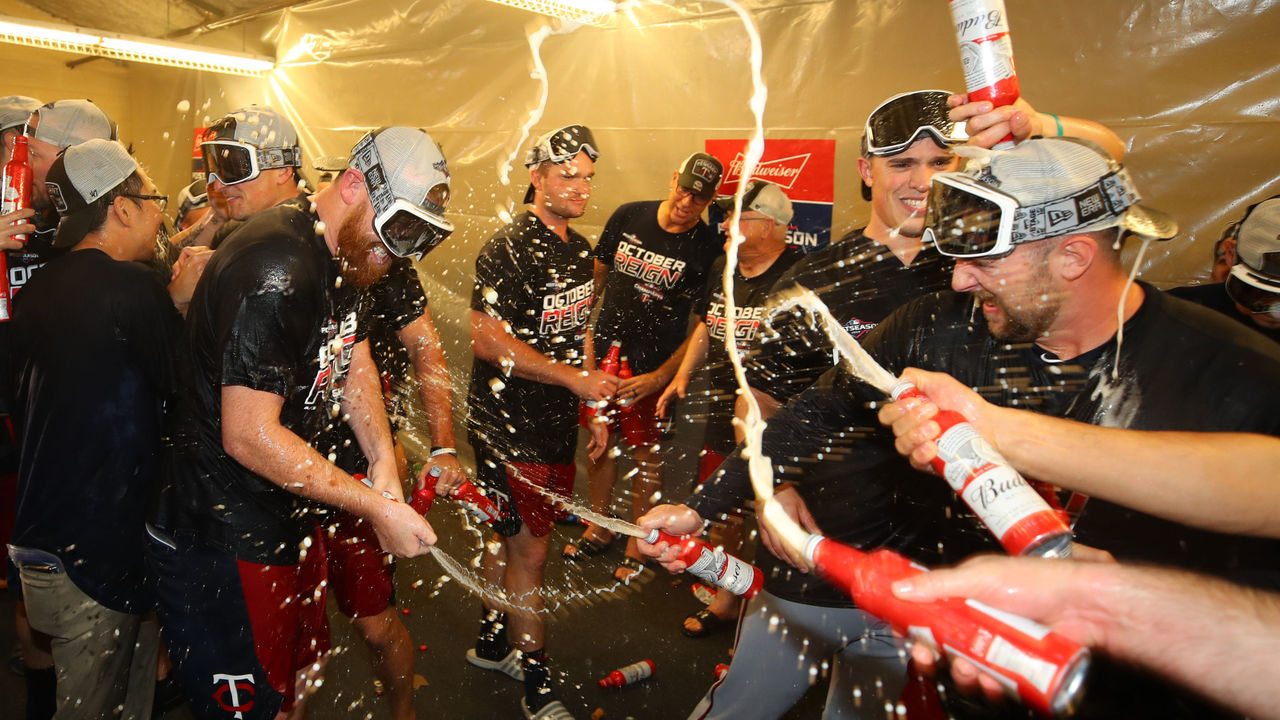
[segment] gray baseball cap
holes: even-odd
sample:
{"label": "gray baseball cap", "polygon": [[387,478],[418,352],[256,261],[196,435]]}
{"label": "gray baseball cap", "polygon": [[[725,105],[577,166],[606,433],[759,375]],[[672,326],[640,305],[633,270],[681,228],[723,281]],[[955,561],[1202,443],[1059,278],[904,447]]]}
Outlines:
{"label": "gray baseball cap", "polygon": [[[775,220],[782,225],[787,225],[793,217],[794,211],[790,200],[782,189],[776,184],[758,179],[752,179],[745,190],[743,197],[743,210],[757,212]],[[724,212],[731,213],[734,206],[734,195],[725,195],[717,198],[715,204]]]}
{"label": "gray baseball cap", "polygon": [[65,99],[44,104],[32,112],[31,119],[39,119],[33,129],[29,120],[26,135],[60,148],[68,148],[92,139],[118,140],[118,129],[115,122],[100,108],[88,99]]}
{"label": "gray baseball cap", "polygon": [[43,104],[40,100],[25,96],[15,95],[13,96],[0,97],[0,131],[6,130],[24,125],[32,113]]}
{"label": "gray baseball cap", "polygon": [[89,227],[88,206],[124,181],[138,169],[138,164],[118,141],[95,138],[69,147],[54,160],[47,175],[46,186],[50,200],[61,218],[53,243],[56,248],[72,247],[94,228]]}

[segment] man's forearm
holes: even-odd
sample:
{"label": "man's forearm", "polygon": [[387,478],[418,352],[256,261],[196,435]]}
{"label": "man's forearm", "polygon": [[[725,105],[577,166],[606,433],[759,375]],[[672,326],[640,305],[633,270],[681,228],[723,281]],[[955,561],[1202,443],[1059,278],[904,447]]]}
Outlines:
{"label": "man's forearm", "polygon": [[1280,463],[1280,440],[1260,435],[1176,432],[1149,432],[1100,427],[1019,411],[996,409],[991,412],[997,446],[1013,465],[1029,476],[1185,524],[1228,533],[1280,537],[1280,517],[1273,510],[1280,502],[1280,486],[1270,481]]}
{"label": "man's forearm", "polygon": [[370,353],[368,340],[357,344],[353,350],[351,364],[343,395],[342,406],[347,421],[356,436],[357,441],[367,460],[372,464],[381,460],[386,461],[394,458],[394,449],[385,408],[378,371]]}
{"label": "man's forearm", "polygon": [[455,447],[451,378],[439,335],[429,314],[425,313],[400,331],[400,339],[409,351],[418,385],[418,392],[431,433],[432,446]]}
{"label": "man's forearm", "polygon": [[502,369],[511,375],[543,383],[569,387],[573,376],[581,374],[582,370],[555,360],[543,354],[509,333],[503,323],[481,312],[472,310],[472,337],[473,351],[476,357]]}

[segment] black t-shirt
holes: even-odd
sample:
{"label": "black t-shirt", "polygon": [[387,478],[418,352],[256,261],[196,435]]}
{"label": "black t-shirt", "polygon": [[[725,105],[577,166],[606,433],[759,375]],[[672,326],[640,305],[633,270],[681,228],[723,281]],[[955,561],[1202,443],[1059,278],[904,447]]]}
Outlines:
{"label": "black t-shirt", "polygon": [[[49,261],[64,254],[65,250],[52,248],[52,240],[57,228],[56,217],[52,225],[47,226],[38,214],[34,221],[37,231],[28,234],[27,244],[20,250],[3,250],[7,262],[10,293],[10,312],[19,293],[34,274]],[[0,321],[0,377],[4,378],[0,392],[0,414],[10,414],[14,401],[14,386],[12,380],[19,369],[13,358],[9,324]]]}
{"label": "black t-shirt", "polygon": [[[1109,381],[1115,355],[1115,340],[1065,363],[1032,345],[1008,345],[993,339],[968,296],[947,292],[921,298],[896,311],[870,334],[863,346],[892,374],[910,366],[950,373],[997,404],[1136,429],[1258,432],[1276,435],[1280,418],[1273,410],[1280,401],[1280,357],[1274,344],[1207,310],[1170,297],[1143,283],[1145,299],[1139,311],[1125,323],[1119,382]],[[1273,588],[1280,559],[1277,541],[1210,533],[1159,520],[1094,498],[1088,503],[1076,527],[1077,540],[1109,550],[1119,558],[1162,562]],[[853,438],[846,449],[863,459],[875,475],[859,474],[859,484],[880,476],[896,485],[898,500],[888,545],[928,564],[951,564],[977,551],[1001,550],[941,479],[915,472],[892,448],[892,437],[880,429],[864,438]],[[825,450],[822,437],[840,429],[842,419],[861,416],[869,431],[876,421],[865,403],[878,393],[834,370],[774,415],[764,435],[765,454],[773,458],[810,458]],[[1099,659],[1081,717],[1217,718],[1217,711],[1160,681],[1116,667]],[[737,457],[724,465],[725,477],[708,491],[702,506],[710,508],[741,492],[745,468]],[[992,711],[969,706],[951,693],[948,711],[958,717],[1026,716],[1025,710]]]}
{"label": "black t-shirt", "polygon": [[73,251],[48,263],[20,292],[11,324],[18,368],[18,422],[22,451],[14,544],[58,554],[76,585],[97,602],[120,612],[140,612],[149,607],[150,597],[143,556],[147,499],[156,489],[165,403],[176,389],[172,360],[180,338],[181,320],[167,292],[144,264],[114,260],[98,249]]}
{"label": "black t-shirt", "polygon": [[[889,248],[867,237],[858,228],[822,250],[803,256],[780,278],[771,291],[770,305],[776,307],[781,297],[797,286],[805,287],[819,297],[846,331],[856,340],[860,340],[895,309],[911,298],[946,289],[949,285],[953,261],[937,253],[931,244],[926,244],[908,266],[904,265]],[[785,402],[815,381],[837,362],[830,340],[820,326],[809,322],[808,317],[792,311],[766,315],[766,331],[759,334],[745,360],[748,382],[753,388],[768,394],[780,402]]]}
{"label": "black t-shirt", "polygon": [[[373,359],[385,383],[389,385],[388,409],[401,405],[396,399],[415,392],[418,386],[409,354],[397,334],[427,312],[427,300],[413,262],[407,258],[395,258],[387,274],[364,291],[359,324],[362,332],[368,335]],[[332,458],[338,466],[349,473],[367,473],[367,461],[348,423],[336,423],[333,433],[325,433],[314,444],[321,453]]]}
{"label": "black t-shirt", "polygon": [[317,217],[292,205],[281,205],[256,214],[225,240],[206,267],[188,310],[186,341],[188,353],[183,380],[189,390],[181,395],[174,418],[171,460],[154,522],[168,531],[194,531],[241,559],[264,564],[297,563],[298,545],[313,526],[305,499],[248,470],[224,451],[221,438],[222,386],[242,386],[284,397],[280,424],[309,443],[341,419],[340,401],[353,347],[359,342],[357,316],[359,295],[355,288],[340,282],[339,262],[330,254],[323,235],[316,232]]}
{"label": "black t-shirt", "polygon": [[604,298],[594,331],[597,358],[602,356],[612,340],[620,340],[633,372],[640,374],[654,371],[671,356],[685,339],[689,314],[692,304],[702,292],[710,265],[723,254],[722,241],[714,229],[700,220],[691,230],[676,234],[663,230],[658,222],[659,200],[623,204],[611,216],[594,251],[595,259],[611,267],[605,282]]}
{"label": "black t-shirt", "polygon": [[1280,328],[1265,328],[1253,322],[1251,318],[1237,309],[1235,303],[1227,292],[1225,283],[1212,283],[1195,286],[1189,286],[1173,288],[1167,291],[1169,295],[1181,298],[1217,311],[1253,330],[1261,333],[1273,340],[1280,342]]}
{"label": "black t-shirt", "polygon": [[[781,295],[800,285],[814,292],[845,330],[859,340],[897,307],[912,298],[942,290],[949,285],[953,263],[927,245],[905,266],[888,248],[855,230],[834,244],[800,259],[778,280],[771,293],[770,305],[775,307]],[[818,525],[832,538],[861,546],[877,546],[888,539],[894,485],[874,473],[859,481],[867,469],[867,456],[848,453],[842,438],[864,436],[871,428],[848,427],[828,439],[822,462],[797,461],[804,465],[807,480],[797,488]],[[785,403],[834,366],[836,360],[829,337],[797,313],[780,313],[766,316],[767,329],[759,334],[744,362],[749,384]],[[814,573],[801,573],[769,552],[757,553],[756,563],[765,575],[765,588],[776,596],[803,603],[842,607],[852,606],[852,600]]]}
{"label": "black t-shirt", "polygon": [[[509,325],[515,339],[562,363],[580,367],[593,298],[594,272],[589,243],[572,228],[564,241],[531,213],[526,212],[500,231],[484,245],[477,259],[471,310],[481,311]],[[576,446],[578,398],[567,388],[517,377],[477,357],[473,365],[468,400],[468,429],[473,441],[487,445],[498,457],[515,462],[563,462],[567,452],[570,458]]]}
{"label": "black t-shirt", "polygon": [[723,280],[726,259],[722,257],[715,261],[708,276],[703,296],[694,311],[702,317],[709,333],[709,346],[704,367],[709,375],[708,387],[705,392],[706,446],[721,455],[728,455],[736,445],[732,423],[738,385],[725,344],[727,333],[732,332],[738,353],[746,354],[762,329],[770,290],[778,280],[803,254],[789,245],[764,272],[746,279],[736,267],[733,276],[733,288],[736,316],[732,320],[732,331],[726,309]]}

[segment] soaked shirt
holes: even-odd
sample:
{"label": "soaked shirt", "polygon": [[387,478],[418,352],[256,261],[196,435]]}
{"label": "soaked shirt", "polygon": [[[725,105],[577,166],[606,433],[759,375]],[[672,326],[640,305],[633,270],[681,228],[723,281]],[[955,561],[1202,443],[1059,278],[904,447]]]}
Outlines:
{"label": "soaked shirt", "polygon": [[[408,258],[393,258],[390,269],[384,277],[364,290],[359,326],[368,337],[372,356],[383,382],[389,417],[398,418],[410,401],[408,397],[417,392],[418,383],[409,354],[397,334],[427,312],[427,300],[413,262]],[[331,432],[325,433],[313,444],[323,455],[330,456],[338,466],[349,473],[367,473],[367,461],[348,423],[337,423]]]}
{"label": "soaked shirt", "polygon": [[141,613],[150,606],[149,585],[143,560],[145,511],[158,479],[164,406],[176,391],[173,357],[181,336],[181,320],[167,292],[144,264],[114,260],[97,248],[71,252],[48,263],[18,296],[11,328],[19,371],[16,420],[22,450],[13,544],[58,554],[75,586],[99,603],[120,612]]}
{"label": "soaked shirt", "polygon": [[621,352],[628,357],[630,366],[635,375],[654,371],[674,353],[685,340],[690,309],[703,290],[709,267],[723,252],[723,241],[714,228],[699,220],[696,226],[682,233],[669,233],[658,224],[659,200],[623,204],[611,216],[594,251],[594,258],[610,268],[605,283],[604,298],[594,331],[597,357],[603,357],[612,340],[621,340]]}
{"label": "soaked shirt", "polygon": [[[731,337],[739,353],[745,355],[762,331],[767,313],[769,292],[777,281],[803,254],[798,250],[788,246],[764,272],[747,279],[736,268],[733,275],[734,318],[728,317],[723,286],[724,257],[717,259],[708,276],[702,301],[694,308],[707,327],[710,342],[704,367],[709,375],[708,389],[704,391],[706,434],[705,445],[721,455],[728,455],[736,445],[732,423],[738,385],[726,347],[726,337]],[[690,393],[698,402],[697,393]]]}
{"label": "soaked shirt", "polygon": [[[3,251],[7,263],[11,314],[17,297],[28,281],[49,261],[64,254],[65,250],[52,248],[52,240],[57,228],[56,215],[54,224],[44,228],[41,216],[37,216],[33,221],[38,230],[28,234],[27,244],[20,250],[9,250]],[[9,323],[0,321],[0,378],[4,378],[0,388],[0,414],[10,414],[14,401],[14,388],[12,380],[19,368],[13,356],[13,343]],[[10,472],[16,471],[16,451],[11,458],[7,458]]]}
{"label": "soaked shirt", "polygon": [[[527,211],[485,243],[477,259],[471,308],[506,323],[516,340],[557,361],[579,368],[593,300],[594,272],[590,246],[582,235],[569,228],[567,240],[563,240]],[[482,442],[501,458],[515,462],[560,462],[576,448],[578,397],[566,388],[509,375],[500,368],[477,357],[473,364],[468,400],[468,427],[474,442]]]}
{"label": "soaked shirt", "polygon": [[307,515],[307,501],[246,468],[223,451],[221,388],[234,384],[284,397],[279,421],[287,429],[309,442],[341,420],[340,402],[352,351],[362,337],[357,333],[359,296],[355,289],[339,283],[339,266],[316,227],[317,217],[292,205],[281,205],[253,216],[224,242],[207,265],[188,310],[183,385],[191,390],[181,396],[174,418],[168,476],[153,522],[169,532],[193,531],[240,559],[263,564],[296,564],[299,545],[315,522]]}

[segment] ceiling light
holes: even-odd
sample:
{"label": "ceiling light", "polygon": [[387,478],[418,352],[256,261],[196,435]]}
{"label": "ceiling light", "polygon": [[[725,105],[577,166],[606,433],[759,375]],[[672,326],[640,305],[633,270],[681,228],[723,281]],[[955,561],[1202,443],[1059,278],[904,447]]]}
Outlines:
{"label": "ceiling light", "polygon": [[610,17],[616,10],[616,3],[612,0],[490,0],[497,3],[566,20],[600,26],[606,25]]}
{"label": "ceiling light", "polygon": [[100,57],[237,75],[259,76],[276,66],[270,57],[223,51],[215,51],[199,46],[176,43],[28,20],[4,16],[0,16],[0,42]]}

